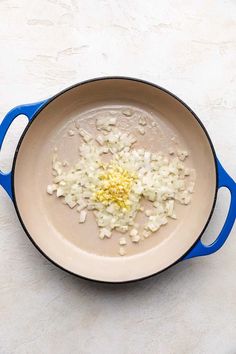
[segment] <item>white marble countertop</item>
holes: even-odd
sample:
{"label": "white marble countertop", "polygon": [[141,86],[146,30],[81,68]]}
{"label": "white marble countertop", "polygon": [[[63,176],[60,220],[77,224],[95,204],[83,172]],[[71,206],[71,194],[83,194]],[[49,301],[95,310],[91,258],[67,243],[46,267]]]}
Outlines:
{"label": "white marble countertop", "polygon": [[[46,98],[67,86],[85,79],[105,75],[128,75],[152,81],[174,92],[190,105],[200,117],[210,133],[218,155],[228,172],[236,178],[236,5],[235,0],[175,0],[116,0],[0,0],[0,114],[1,118],[13,106]],[[234,228],[224,247],[214,255],[181,263],[158,276],[141,282],[125,285],[103,285],[81,280],[58,269],[41,256],[25,235],[18,221],[12,203],[2,189],[0,195],[0,354],[95,354],[236,354],[236,229]],[[0,168],[6,171],[10,166],[15,146],[25,122],[19,118],[9,133],[0,156]],[[208,239],[215,237],[226,212],[227,200],[224,193],[220,193],[213,219],[206,233]]]}

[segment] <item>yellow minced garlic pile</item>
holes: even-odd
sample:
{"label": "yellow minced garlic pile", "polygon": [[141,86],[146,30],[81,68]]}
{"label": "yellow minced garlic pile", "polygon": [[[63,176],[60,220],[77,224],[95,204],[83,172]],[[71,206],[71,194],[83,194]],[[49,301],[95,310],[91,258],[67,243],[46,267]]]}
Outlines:
{"label": "yellow minced garlic pile", "polygon": [[[176,219],[174,208],[176,201],[186,205],[190,203],[195,183],[187,178],[192,171],[185,167],[184,162],[188,155],[187,151],[169,151],[170,157],[160,153],[153,153],[144,149],[134,149],[136,138],[130,134],[119,131],[115,126],[117,120],[113,117],[109,120],[98,119],[96,127],[100,132],[95,138],[77,125],[80,135],[84,141],[80,148],[80,160],[69,171],[64,169],[65,163],[60,162],[55,151],[53,157],[52,165],[54,178],[52,184],[47,186],[47,192],[52,195],[55,191],[56,196],[64,199],[64,203],[71,208],[76,208],[79,213],[79,222],[83,224],[86,220],[87,212],[91,210],[94,214],[99,228],[99,235],[100,239],[110,238],[114,229],[122,233],[129,233],[132,242],[137,243],[151,235],[168,222],[168,218]],[[147,218],[142,232],[135,223],[135,219],[138,212],[144,212]],[[119,242],[119,255],[126,255],[127,237],[120,237]],[[145,210],[140,203],[143,197],[152,203],[153,208]],[[108,163],[103,163],[103,155],[108,153],[112,156]],[[139,121],[139,127],[144,129],[144,120]]]}

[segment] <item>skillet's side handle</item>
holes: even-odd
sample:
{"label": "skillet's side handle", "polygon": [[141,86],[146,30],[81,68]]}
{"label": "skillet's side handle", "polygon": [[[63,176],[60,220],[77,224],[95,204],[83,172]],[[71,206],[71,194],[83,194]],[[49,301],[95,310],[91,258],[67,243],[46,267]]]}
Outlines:
{"label": "skillet's side handle", "polygon": [[236,216],[236,184],[233,180],[227,173],[222,166],[218,159],[217,161],[218,171],[218,188],[225,187],[230,191],[231,197],[230,205],[227,217],[222,229],[218,237],[212,244],[208,245],[204,245],[200,239],[196,244],[183,259],[187,259],[199,256],[207,255],[213,253],[217,251],[222,247],[226,240],[234,224]]}
{"label": "skillet's side handle", "polygon": [[[40,102],[29,104],[17,106],[7,113],[0,125],[0,150],[1,150],[4,139],[9,128],[11,124],[17,116],[22,115],[20,114],[26,115],[30,122],[31,121],[37,111],[45,104],[47,100],[45,100]],[[0,171],[0,184],[5,190],[7,192],[11,199],[13,198],[12,191],[11,180],[12,172],[10,171],[11,172],[5,174]]]}

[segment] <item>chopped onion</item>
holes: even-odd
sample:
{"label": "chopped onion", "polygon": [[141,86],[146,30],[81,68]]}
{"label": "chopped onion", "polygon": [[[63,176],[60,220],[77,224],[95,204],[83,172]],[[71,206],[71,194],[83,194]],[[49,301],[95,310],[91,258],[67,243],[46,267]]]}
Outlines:
{"label": "chopped onion", "polygon": [[87,211],[86,210],[82,210],[80,213],[79,223],[80,221],[80,223],[84,223],[86,219],[87,215]]}
{"label": "chopped onion", "polygon": [[[96,122],[96,128],[102,132],[94,137],[85,130],[76,125],[84,142],[79,149],[80,158],[74,166],[70,167],[67,162],[59,162],[56,149],[54,149],[52,161],[53,183],[47,186],[47,192],[50,196],[55,192],[56,197],[61,197],[64,203],[71,208],[77,207],[76,209],[79,213],[79,224],[86,221],[88,210],[94,214],[99,229],[99,239],[111,238],[113,230],[123,233],[129,233],[132,242],[137,243],[145,239],[158,230],[171,219],[176,219],[175,208],[176,202],[185,205],[190,203],[195,183],[196,175],[195,170],[185,167],[185,160],[188,156],[188,152],[184,150],[178,150],[176,156],[172,148],[168,149],[169,157],[161,152],[153,153],[144,149],[136,149],[132,146],[138,141],[132,134],[118,130],[115,126],[117,117],[99,117]],[[138,212],[145,212],[146,220],[142,234],[139,226],[135,221]],[[145,133],[144,127],[147,123],[146,117],[140,117],[138,129],[141,135]],[[152,207],[146,209],[140,204],[143,198],[152,203]],[[109,154],[111,158],[109,162],[103,163],[103,154]],[[128,117],[134,113],[128,108],[121,112]],[[119,241],[120,246],[126,246],[127,242],[125,237],[121,237]],[[120,247],[119,254],[125,255],[125,247]]]}
{"label": "chopped onion", "polygon": [[121,237],[123,238],[120,238],[119,243],[122,247],[123,246],[127,244],[126,238],[125,237]]}
{"label": "chopped onion", "polygon": [[123,256],[126,254],[126,251],[124,247],[120,247],[119,252],[120,255]]}
{"label": "chopped onion", "polygon": [[135,236],[134,235],[131,239],[133,243],[138,243],[141,239],[142,238],[138,235]]}

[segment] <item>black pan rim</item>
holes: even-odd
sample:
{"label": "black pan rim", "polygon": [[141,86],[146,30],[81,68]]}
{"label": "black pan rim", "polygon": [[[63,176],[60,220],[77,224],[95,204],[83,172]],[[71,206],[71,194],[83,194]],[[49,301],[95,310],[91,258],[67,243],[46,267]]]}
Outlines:
{"label": "black pan rim", "polygon": [[[207,130],[203,124],[200,119],[195,113],[184,101],[174,94],[168,90],[158,85],[148,81],[141,79],[125,76],[104,76],[86,80],[70,86],[61,91],[50,98],[40,108],[33,116],[31,120],[27,125],[20,138],[16,148],[13,160],[12,169],[11,179],[12,195],[12,199],[17,215],[22,227],[26,234],[29,239],[40,253],[49,261],[56,266],[66,272],[75,276],[92,282],[108,284],[119,284],[132,283],[153,277],[163,272],[176,264],[182,260],[195,246],[201,238],[208,225],[214,211],[217,197],[218,187],[218,173],[217,158],[214,146],[208,133]],[[214,198],[211,210],[207,219],[206,223],[201,232],[199,236],[190,248],[178,259],[167,267],[159,271],[149,275],[142,277],[129,280],[121,281],[107,281],[90,278],[81,275],[73,272],[63,267],[50,258],[37,244],[32,237],[28,231],[21,216],[17,203],[15,195],[14,177],[15,173],[16,162],[20,147],[27,132],[33,122],[44,108],[57,98],[72,89],[83,85],[102,80],[126,80],[138,82],[147,85],[151,86],[164,92],[171,96],[184,106],[191,113],[193,117],[199,124],[208,140],[214,159],[215,167],[216,185]]]}

